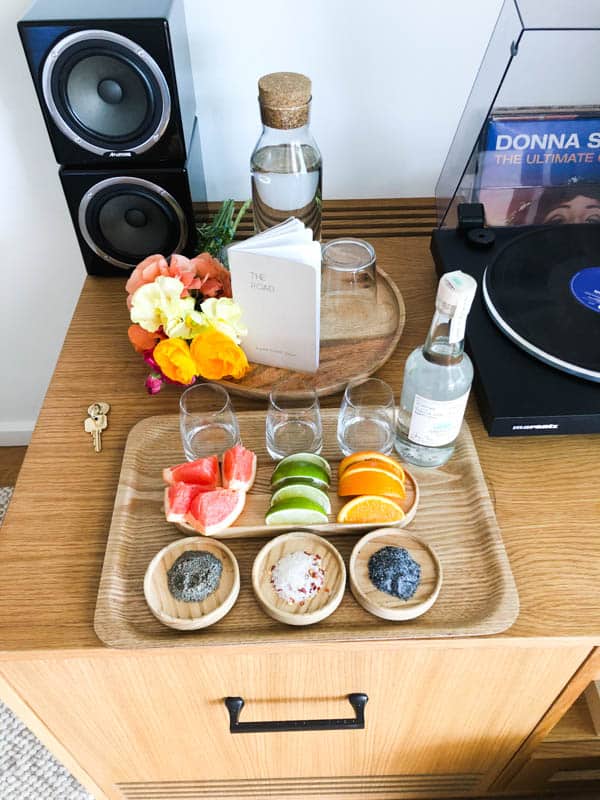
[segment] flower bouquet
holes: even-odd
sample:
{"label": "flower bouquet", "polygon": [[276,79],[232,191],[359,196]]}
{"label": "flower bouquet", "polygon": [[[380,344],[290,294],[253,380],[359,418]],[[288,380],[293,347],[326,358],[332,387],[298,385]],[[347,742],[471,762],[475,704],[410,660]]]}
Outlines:
{"label": "flower bouquet", "polygon": [[[138,264],[126,283],[127,301],[132,323],[128,330],[129,339],[135,350],[140,353],[151,369],[145,384],[150,395],[159,392],[165,382],[189,386],[199,377],[211,380],[218,380],[227,376],[239,379],[251,368],[239,343],[248,332],[242,321],[242,310],[232,298],[230,273],[209,251],[190,259],[176,253],[167,258],[159,254],[151,255]],[[229,219],[225,238],[213,236],[214,225],[210,231],[206,226],[198,232],[213,237],[213,244],[207,243],[213,250],[215,240],[221,246],[231,240],[243,213],[239,213],[235,223]],[[232,215],[234,201],[226,201],[223,207]],[[224,217],[222,208],[215,220],[216,224]]]}

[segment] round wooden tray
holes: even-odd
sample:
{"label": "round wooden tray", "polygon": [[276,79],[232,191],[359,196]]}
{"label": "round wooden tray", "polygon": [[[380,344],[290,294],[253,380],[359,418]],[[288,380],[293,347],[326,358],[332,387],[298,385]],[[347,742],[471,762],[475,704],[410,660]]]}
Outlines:
{"label": "round wooden tray", "polygon": [[319,396],[327,396],[343,390],[349,381],[364,379],[376,372],[392,355],[402,334],[405,322],[405,307],[402,295],[393,280],[384,271],[377,269],[377,304],[368,306],[370,313],[355,304],[342,305],[337,316],[321,320],[320,365],[318,371],[313,374],[303,373],[251,363],[251,371],[242,380],[225,379],[218,382],[233,394],[254,398],[267,398],[272,388],[284,391],[290,397],[302,397],[307,385],[315,389]]}
{"label": "round wooden tray", "polygon": [[[417,536],[404,530],[387,528],[380,528],[366,535],[357,542],[351,554],[349,566],[349,578],[351,590],[358,603],[370,613],[381,618],[394,621],[401,621],[413,619],[427,612],[435,602],[439,594],[442,581],[442,568],[437,556],[430,546]],[[370,580],[368,569],[368,563],[371,556],[385,546],[404,547],[421,567],[421,581],[414,596],[407,601],[378,590]]]}

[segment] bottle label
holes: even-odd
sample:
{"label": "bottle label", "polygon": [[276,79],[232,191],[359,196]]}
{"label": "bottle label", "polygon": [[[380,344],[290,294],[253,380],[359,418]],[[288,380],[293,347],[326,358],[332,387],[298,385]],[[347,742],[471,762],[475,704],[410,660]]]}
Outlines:
{"label": "bottle label", "polygon": [[417,444],[433,447],[448,445],[454,441],[459,433],[469,395],[468,391],[456,399],[445,401],[433,400],[416,394],[414,400],[408,436],[409,440]]}

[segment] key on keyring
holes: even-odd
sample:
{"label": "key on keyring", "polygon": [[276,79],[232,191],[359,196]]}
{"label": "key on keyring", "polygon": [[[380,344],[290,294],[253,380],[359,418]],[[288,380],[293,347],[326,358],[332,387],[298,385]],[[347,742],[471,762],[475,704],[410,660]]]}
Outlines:
{"label": "key on keyring", "polygon": [[110,409],[110,405],[105,402],[94,402],[88,409],[88,415],[93,417],[99,414],[107,415]]}
{"label": "key on keyring", "polygon": [[92,434],[93,443],[95,452],[100,452],[102,448],[101,437],[101,433],[107,426],[107,414],[110,408],[110,404],[103,402],[92,403],[88,410],[89,417],[85,420],[84,427],[86,431]]}
{"label": "key on keyring", "polygon": [[94,449],[97,453],[101,450],[100,431],[97,423],[96,418],[92,417],[87,417],[84,423],[84,427],[85,431],[91,434],[93,442]]}

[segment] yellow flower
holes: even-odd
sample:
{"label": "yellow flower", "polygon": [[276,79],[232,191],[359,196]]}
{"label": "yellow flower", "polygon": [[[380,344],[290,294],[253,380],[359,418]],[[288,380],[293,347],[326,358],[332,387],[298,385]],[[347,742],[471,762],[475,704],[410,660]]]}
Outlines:
{"label": "yellow flower", "polygon": [[181,295],[185,288],[182,282],[177,278],[166,276],[159,276],[152,283],[144,284],[135,291],[131,298],[131,321],[138,324],[145,330],[154,333],[161,326],[168,337],[190,338],[204,326],[200,313],[194,310],[195,300],[190,296],[182,298]]}
{"label": "yellow flower", "polygon": [[242,378],[250,368],[245,353],[229,336],[211,327],[205,332],[195,337],[192,342],[190,348],[191,355],[195,363],[197,372],[203,377],[210,380],[218,380],[226,376],[231,376],[236,379]]}
{"label": "yellow flower", "polygon": [[201,310],[205,317],[207,323],[217,330],[228,336],[238,344],[241,342],[242,337],[246,336],[248,332],[247,327],[241,322],[242,310],[239,305],[233,300],[227,297],[217,298],[209,298],[203,301],[201,305]]}
{"label": "yellow flower", "polygon": [[184,340],[179,338],[173,338],[171,339],[165,339],[159,342],[154,349],[153,353],[153,357],[164,375],[171,380],[175,381],[182,384],[190,384],[197,373],[195,361],[192,357],[188,343]]}

